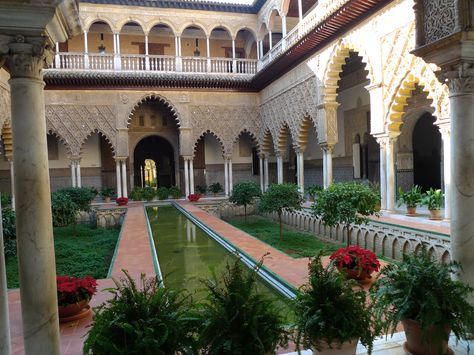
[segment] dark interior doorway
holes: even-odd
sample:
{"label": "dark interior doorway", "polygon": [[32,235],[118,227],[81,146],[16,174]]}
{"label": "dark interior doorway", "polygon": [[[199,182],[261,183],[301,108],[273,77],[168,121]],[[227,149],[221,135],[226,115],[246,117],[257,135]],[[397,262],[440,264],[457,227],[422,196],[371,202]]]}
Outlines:
{"label": "dark interior doorway", "polygon": [[156,173],[157,187],[169,187],[175,185],[175,169],[174,150],[171,144],[165,139],[159,136],[149,136],[140,141],[135,148],[134,153],[134,176],[135,186],[141,187],[145,175],[143,169],[145,165],[145,160],[150,159],[154,161],[156,165]]}
{"label": "dark interior doorway", "polygon": [[412,138],[413,150],[414,184],[420,186],[425,191],[430,188],[441,189],[441,135],[437,127],[434,124],[436,118],[429,113],[424,113],[418,120],[414,128]]}

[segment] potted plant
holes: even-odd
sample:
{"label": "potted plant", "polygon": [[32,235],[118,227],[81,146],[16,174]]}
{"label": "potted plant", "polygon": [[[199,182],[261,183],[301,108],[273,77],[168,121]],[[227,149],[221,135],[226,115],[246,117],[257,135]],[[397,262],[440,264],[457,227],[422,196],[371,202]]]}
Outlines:
{"label": "potted plant", "polygon": [[348,280],[334,268],[332,263],[325,267],[323,266],[320,253],[318,257],[312,259],[309,264],[309,282],[302,286],[294,302],[295,309],[296,343],[298,350],[302,345],[305,349],[312,348],[314,353],[318,352],[324,354],[355,354],[358,341],[367,347],[370,355],[375,334],[372,330],[371,312],[366,306],[366,292],[359,287],[353,287],[357,284],[352,280]]}
{"label": "potted plant", "polygon": [[159,187],[156,193],[159,200],[166,200],[169,196],[170,195],[169,190],[167,187]]}
{"label": "potted plant", "polygon": [[124,197],[118,197],[116,200],[117,205],[122,206],[124,206],[128,204],[128,198]]}
{"label": "potted plant", "polygon": [[386,334],[394,332],[401,321],[403,325],[407,340],[405,347],[408,352],[419,355],[430,355],[447,354],[448,339],[451,331],[459,338],[466,339],[469,335],[474,333],[474,307],[467,299],[472,296],[474,289],[458,280],[453,279],[453,275],[460,270],[460,265],[456,263],[441,263],[433,260],[425,249],[415,255],[405,255],[403,262],[396,264],[389,264],[382,269],[382,275],[372,287],[371,296],[375,316],[379,321],[377,326]]}
{"label": "potted plant", "polygon": [[440,220],[442,219],[440,210],[444,196],[443,192],[439,189],[430,188],[425,194],[422,199],[422,204],[427,206],[429,210],[430,214],[430,220]]}
{"label": "potted plant", "polygon": [[205,194],[207,191],[207,186],[205,185],[197,185],[195,189],[196,189],[197,193],[201,194]]}
{"label": "potted plant", "polygon": [[323,187],[316,185],[314,185],[307,188],[307,191],[309,198],[310,201],[313,202],[315,201],[316,196],[318,192],[323,190]]}
{"label": "potted plant", "polygon": [[144,187],[141,192],[141,199],[149,202],[153,200],[156,194],[156,192],[154,188],[152,187],[147,187],[149,186],[145,187]]}
{"label": "potted plant", "polygon": [[215,196],[219,193],[223,191],[222,185],[218,182],[209,185],[208,190],[213,193],[214,197]]}
{"label": "potted plant", "polygon": [[414,185],[411,189],[404,193],[400,186],[398,193],[398,207],[405,203],[407,210],[406,216],[416,216],[416,207],[421,203],[422,197],[421,187]]}
{"label": "potted plant", "polygon": [[257,289],[256,277],[258,271],[262,265],[262,261],[251,271],[245,270],[240,260],[236,260],[232,263],[228,263],[222,277],[204,281],[208,294],[204,302],[199,305],[197,312],[197,323],[199,331],[198,344],[203,354],[274,354],[278,345],[287,346],[288,333],[285,327],[285,319],[279,307],[265,294]]}
{"label": "potted plant", "polygon": [[57,276],[58,313],[60,322],[66,322],[81,319],[87,316],[90,312],[90,308],[88,305],[91,298],[97,291],[97,283],[95,279],[89,276],[83,278],[79,278],[68,276]]}
{"label": "potted plant", "polygon": [[360,281],[364,281],[371,278],[371,273],[380,271],[380,263],[375,253],[369,250],[361,248],[357,246],[347,246],[349,247],[339,249],[330,256],[330,258],[334,263],[339,271],[343,272],[348,278]]}
{"label": "potted plant", "polygon": [[100,195],[104,198],[104,202],[106,203],[110,203],[111,199],[111,198],[115,193],[114,189],[109,187],[105,187],[107,188],[103,188],[100,192]]}
{"label": "potted plant", "polygon": [[247,205],[253,202],[256,198],[261,196],[261,190],[259,186],[254,182],[249,181],[247,182],[243,182],[237,183],[234,187],[231,195],[229,201],[235,204],[240,206],[244,206],[244,214],[245,222],[247,219]]}
{"label": "potted plant", "polygon": [[379,197],[369,186],[358,183],[348,182],[331,184],[328,188],[319,192],[316,197],[316,202],[312,206],[312,210],[314,215],[319,218],[327,225],[333,227],[339,224],[344,225],[347,232],[347,247],[351,244],[352,223],[358,225],[369,222],[368,216],[379,216],[376,207]]}
{"label": "potted plant", "polygon": [[179,199],[181,196],[181,190],[176,186],[172,186],[168,189],[169,191],[169,193],[173,199]]}
{"label": "potted plant", "polygon": [[190,202],[196,202],[200,199],[201,195],[202,194],[197,193],[199,194],[192,194],[188,195],[188,198]]}
{"label": "potted plant", "polygon": [[114,280],[115,288],[109,290],[112,294],[111,298],[105,303],[96,308],[93,323],[88,332],[83,349],[84,354],[187,354],[192,341],[191,337],[192,331],[188,315],[189,302],[188,298],[168,287],[162,287],[161,281],[155,278],[146,279],[143,273],[138,283],[124,270],[126,276],[119,281]]}

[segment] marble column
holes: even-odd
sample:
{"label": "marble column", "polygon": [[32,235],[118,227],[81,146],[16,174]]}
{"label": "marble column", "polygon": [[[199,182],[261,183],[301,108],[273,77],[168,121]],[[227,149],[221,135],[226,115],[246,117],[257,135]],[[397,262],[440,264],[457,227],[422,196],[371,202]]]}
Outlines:
{"label": "marble column", "polygon": [[128,198],[127,185],[127,181],[126,162],[126,158],[124,158],[121,162],[122,174],[121,172],[122,184],[122,196],[126,198]]}
{"label": "marble column", "polygon": [[335,145],[328,144],[324,144],[323,146],[322,144],[323,154],[323,174],[324,188],[328,188],[332,183],[333,179],[332,154],[334,146]]}
{"label": "marble column", "polygon": [[25,37],[18,35],[13,37],[5,36],[1,38],[0,52],[4,52],[10,73],[11,115],[13,139],[13,155],[15,170],[14,178],[16,201],[16,226],[23,333],[25,354],[60,354],[59,331],[57,304],[56,271],[52,222],[50,181],[49,174],[44,94],[43,68],[47,60],[53,58],[50,44],[45,37]]}
{"label": "marble column", "polygon": [[228,165],[228,161],[227,157],[224,157],[224,178],[225,192],[225,196],[229,196],[229,174]]}
{"label": "marble column", "polygon": [[[14,206],[16,205],[15,200],[15,180],[14,175],[15,177],[14,168],[14,164],[12,159],[9,160],[10,170],[11,188],[11,206],[13,211],[15,211],[16,207]],[[2,250],[1,247],[0,250]]]}
{"label": "marble column", "polygon": [[[7,285],[6,272],[4,249],[3,230],[2,223],[0,223],[0,354],[10,355],[11,353],[10,331],[9,320],[8,293]],[[1,204],[0,206],[0,222],[2,219]],[[12,202],[13,205],[13,199]]]}
{"label": "marble column", "polygon": [[259,172],[260,184],[261,192],[263,193],[265,189],[264,188],[264,157],[265,156],[261,155],[259,157]]}
{"label": "marble column", "polygon": [[278,184],[282,184],[283,182],[283,158],[279,153],[277,156],[277,182]]}
{"label": "marble column", "polygon": [[210,37],[208,36],[206,36],[206,53],[207,61],[206,59],[207,65],[207,72],[211,72],[212,70],[211,63],[210,46]]}
{"label": "marble column", "polygon": [[302,1],[303,0],[298,0],[297,4],[298,6],[298,12],[299,22],[301,22],[303,18]]}
{"label": "marble column", "polygon": [[121,70],[121,66],[120,47],[120,38],[118,33],[113,35],[114,37],[114,69],[117,70]]}
{"label": "marble column", "polygon": [[175,38],[176,56],[176,64],[175,62],[176,70],[178,72],[182,71],[182,67],[181,48],[181,36],[179,35],[178,34]]}
{"label": "marble column", "polygon": [[386,201],[386,210],[391,212],[395,211],[396,195],[396,180],[395,176],[396,172],[395,161],[395,155],[394,148],[396,140],[396,137],[390,137],[387,141],[386,148]]}
{"label": "marble column", "polygon": [[[449,97],[450,103],[451,137],[451,183],[451,241],[452,258],[461,264],[463,268],[460,280],[474,287],[474,220],[472,214],[474,210],[474,185],[472,180],[474,175],[474,144],[472,144],[474,137],[474,121],[473,117],[474,107],[474,67],[466,63],[445,73],[450,91]],[[474,295],[470,299],[474,304]]]}
{"label": "marble column", "polygon": [[116,159],[116,174],[117,198],[122,197],[122,186],[121,169],[120,165],[121,163],[120,161],[117,157]]}
{"label": "marble column", "polygon": [[443,170],[444,192],[444,219],[451,219],[451,126],[449,122],[439,126],[443,144]]}
{"label": "marble column", "polygon": [[88,32],[86,31],[84,31],[84,67],[85,69],[89,69],[89,63],[88,38]]}
{"label": "marble column", "polygon": [[233,186],[233,174],[232,161],[230,157],[228,160],[228,166],[229,174],[228,172],[229,178],[229,194],[232,194]]}
{"label": "marble column", "polygon": [[189,173],[189,168],[188,159],[185,157],[183,157],[184,163],[184,167],[185,185],[185,191],[186,197],[189,196],[190,192],[190,188]]}
{"label": "marble column", "polygon": [[76,187],[77,186],[76,181],[76,170],[75,166],[76,162],[75,161],[71,161],[71,179],[72,187]]}
{"label": "marble column", "polygon": [[300,192],[303,196],[304,194],[304,153],[302,150],[299,155],[298,165],[299,167],[299,180]]}
{"label": "marble column", "polygon": [[76,171],[77,187],[82,187],[81,171],[80,162],[81,161],[77,161],[76,164]]}
{"label": "marble column", "polygon": [[265,191],[268,189],[269,185],[269,163],[268,156],[265,156],[264,159],[264,189]]}
{"label": "marble column", "polygon": [[193,159],[192,156],[189,160],[189,170],[190,192],[192,194],[194,194],[194,172],[193,163]]}
{"label": "marble column", "polygon": [[383,210],[387,210],[387,166],[386,161],[387,153],[386,149],[388,142],[388,137],[377,137],[377,141],[380,147],[380,186],[381,208]]}

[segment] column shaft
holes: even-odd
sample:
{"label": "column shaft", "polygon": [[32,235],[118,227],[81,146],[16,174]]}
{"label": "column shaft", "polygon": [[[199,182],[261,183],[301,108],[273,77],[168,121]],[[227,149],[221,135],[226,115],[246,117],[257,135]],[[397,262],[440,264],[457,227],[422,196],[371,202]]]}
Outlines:
{"label": "column shaft", "polygon": [[395,138],[389,138],[387,142],[386,153],[386,166],[387,170],[386,175],[386,195],[387,205],[386,209],[389,211],[395,211],[396,190],[395,181],[395,161],[394,148]]}
{"label": "column shaft", "polygon": [[260,156],[259,159],[259,173],[261,191],[263,194],[264,190],[264,158]]}
{"label": "column shaft", "polygon": [[[10,329],[9,322],[8,297],[8,293],[6,274],[5,257],[4,253],[3,226],[0,222],[0,354],[11,355]],[[0,208],[0,221],[2,220],[2,216],[1,205]],[[13,199],[12,202],[13,205]]]}
{"label": "column shaft", "polygon": [[277,155],[277,180],[278,184],[282,184],[283,182],[283,157],[279,155],[278,157]]}
{"label": "column shaft", "polygon": [[121,165],[120,160],[116,160],[116,175],[117,193],[117,198],[122,197],[122,187],[121,189],[122,183],[121,172],[120,163]]}
{"label": "column shaft", "polygon": [[387,153],[386,148],[387,140],[383,141],[379,141],[380,148],[380,189],[381,205],[381,209],[386,211],[387,207],[387,165],[386,161]]}
{"label": "column shaft", "polygon": [[301,22],[303,18],[302,4],[302,0],[298,0],[298,9],[299,21]]}
{"label": "column shaft", "polygon": [[185,185],[185,191],[186,197],[188,197],[190,193],[189,174],[188,163],[188,159],[186,158],[184,158],[184,167]]}
{"label": "column shaft", "polygon": [[331,145],[325,145],[323,148],[323,174],[324,188],[327,188],[332,184],[333,180],[333,173],[332,158],[333,146]]}
{"label": "column shaft", "polygon": [[451,219],[451,138],[450,129],[445,129],[447,130],[442,130],[443,152],[443,159],[444,193],[445,196],[444,201],[444,219]]}
{"label": "column shaft", "polygon": [[89,68],[89,64],[88,47],[88,32],[86,31],[84,31],[84,68],[87,69]]}
{"label": "column shaft", "polygon": [[193,194],[194,194],[194,173],[193,162],[193,158],[190,158],[189,163],[190,186],[190,193]]}
{"label": "column shaft", "polygon": [[124,159],[121,163],[122,173],[121,171],[122,183],[122,196],[126,198],[128,198],[127,185],[127,178],[126,163],[126,159]]}
{"label": "column shaft", "polygon": [[76,187],[76,176],[75,161],[71,161],[71,177],[72,187]]}
{"label": "column shaft", "polygon": [[[13,160],[10,160],[9,165],[10,163],[10,169],[11,187],[11,202],[12,210],[14,210],[14,212],[16,208],[15,197],[15,180],[14,175],[15,177]],[[2,250],[1,248],[0,250]]]}
{"label": "column shaft", "polygon": [[[20,288],[25,354],[47,354],[54,355],[60,353],[58,313],[57,306],[56,272],[51,209],[51,197],[46,134],[45,104],[42,79],[33,79],[29,76],[17,78],[14,72],[10,80],[12,129],[13,133],[13,155],[15,170],[16,222]],[[30,65],[36,67],[32,60]],[[27,67],[25,62],[23,67]]]}
{"label": "column shaft", "polygon": [[82,187],[81,172],[80,162],[77,162],[76,165],[76,173],[77,183],[77,187]]}
{"label": "column shaft", "polygon": [[270,51],[273,47],[272,38],[272,31],[269,31],[269,45]]}
{"label": "column shaft", "polygon": [[298,156],[298,163],[297,161],[298,167],[298,171],[299,175],[298,178],[298,182],[300,190],[300,192],[303,196],[304,192],[304,153],[302,152],[300,152]]}
{"label": "column shaft", "polygon": [[227,158],[224,158],[224,170],[225,188],[225,195],[228,196],[229,194],[229,181],[228,166],[228,162]]}
{"label": "column shaft", "polygon": [[265,191],[268,189],[269,185],[269,163],[268,158],[269,157],[265,156],[264,161],[264,189]]}

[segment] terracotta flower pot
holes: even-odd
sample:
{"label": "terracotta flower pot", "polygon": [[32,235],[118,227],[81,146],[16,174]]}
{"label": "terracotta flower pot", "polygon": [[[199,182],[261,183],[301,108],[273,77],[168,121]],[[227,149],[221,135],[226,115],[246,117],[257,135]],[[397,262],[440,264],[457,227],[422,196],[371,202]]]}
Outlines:
{"label": "terracotta flower pot", "polygon": [[[89,314],[90,308],[88,305],[89,300],[82,300],[77,303],[71,304],[64,306],[58,306],[58,313],[60,322],[71,320],[75,320],[80,319],[85,317]],[[76,316],[81,315],[80,318]]]}
{"label": "terracotta flower pot", "polygon": [[407,207],[407,211],[406,215],[409,216],[415,216],[416,214],[416,207]]}
{"label": "terracotta flower pot", "polygon": [[351,341],[340,344],[336,342],[331,343],[331,349],[326,342],[320,342],[318,345],[321,350],[317,350],[316,347],[313,347],[313,354],[324,354],[347,355],[352,355],[356,354],[357,345],[358,343],[358,339],[354,339]]}
{"label": "terracotta flower pot", "polygon": [[452,351],[448,347],[449,336],[451,329],[449,326],[439,327],[433,326],[428,330],[427,337],[423,338],[420,324],[413,320],[403,320],[402,322],[407,340],[404,346],[409,353],[419,355],[427,355],[452,354]]}
{"label": "terracotta flower pot", "polygon": [[108,196],[104,198],[104,202],[106,203],[110,203],[111,201],[111,197]]}
{"label": "terracotta flower pot", "polygon": [[438,209],[434,210],[429,210],[430,214],[430,220],[442,220],[441,211]]}

